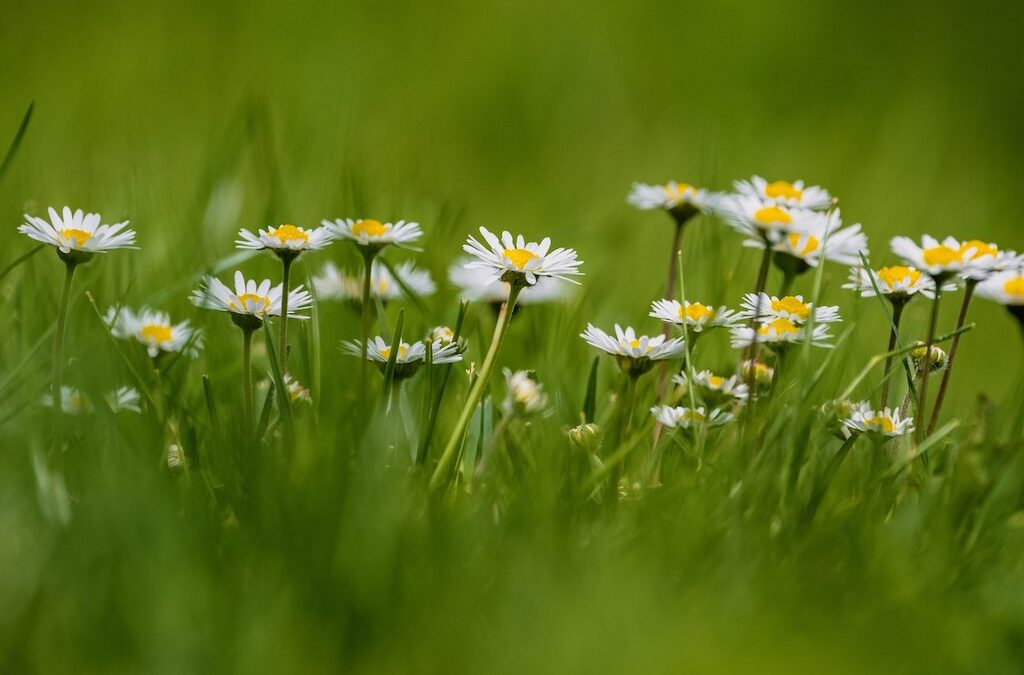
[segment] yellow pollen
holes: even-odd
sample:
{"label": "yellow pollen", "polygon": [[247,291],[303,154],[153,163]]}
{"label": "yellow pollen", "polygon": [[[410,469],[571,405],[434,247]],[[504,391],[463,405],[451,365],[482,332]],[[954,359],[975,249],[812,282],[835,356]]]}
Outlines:
{"label": "yellow pollen", "polygon": [[890,418],[882,416],[876,416],[866,420],[868,427],[875,430],[879,430],[886,433],[891,433],[895,429],[894,424]]}
{"label": "yellow pollen", "polygon": [[503,257],[508,258],[518,269],[522,270],[532,260],[540,256],[526,249],[517,248],[515,249],[505,249],[503,252]]}
{"label": "yellow pollen", "polygon": [[790,199],[800,201],[802,197],[803,190],[794,186],[792,183],[785,181],[775,181],[766,185],[764,192],[766,196],[770,198],[781,199]]}
{"label": "yellow pollen", "polygon": [[638,348],[640,343],[640,341],[635,339],[628,342],[632,348]]}
{"label": "yellow pollen", "polygon": [[78,247],[79,246],[83,246],[88,240],[92,238],[93,234],[80,229],[71,228],[59,230],[60,232],[65,239],[74,239]]}
{"label": "yellow pollen", "polygon": [[688,319],[695,322],[699,322],[704,319],[713,320],[715,316],[715,310],[708,306],[698,303],[692,303],[684,308],[681,304],[679,311],[679,319]]}
{"label": "yellow pollen", "polygon": [[801,239],[803,235],[794,232],[788,235],[788,242],[791,249],[799,255],[804,256],[808,255],[818,249],[820,244],[819,239],[812,235],[806,235],[806,240],[802,249],[799,248]]}
{"label": "yellow pollen", "polygon": [[1024,300],[1024,276],[1017,276],[1004,283],[1004,291],[1009,295],[1018,300]]}
{"label": "yellow pollen", "polygon": [[795,334],[799,332],[798,326],[786,319],[778,318],[762,326],[758,329],[758,333],[765,336],[770,335],[773,329],[776,335],[789,334]]}
{"label": "yellow pollen", "polygon": [[765,225],[789,225],[792,221],[792,216],[785,210],[777,206],[770,206],[759,209],[754,215],[754,219],[759,223]]}
{"label": "yellow pollen", "polygon": [[962,253],[945,245],[941,245],[923,250],[923,260],[928,265],[948,265],[953,263],[962,262]]}
{"label": "yellow pollen", "polygon": [[919,280],[921,276],[921,272],[912,267],[904,266],[892,266],[888,267],[884,267],[878,270],[878,276],[889,288],[893,288],[895,284],[903,280],[908,280],[910,285],[916,284]]}
{"label": "yellow pollen", "polygon": [[663,186],[663,191],[668,199],[683,199],[686,195],[687,191],[691,191],[696,192],[697,188],[694,186],[684,183],[677,183],[674,188],[672,186],[668,185]]}
{"label": "yellow pollen", "polygon": [[371,238],[376,237],[380,237],[387,233],[391,226],[388,224],[384,224],[377,220],[371,219],[365,219],[359,221],[352,225],[351,230],[354,235],[359,236],[364,234]]}
{"label": "yellow pollen", "polygon": [[283,245],[293,240],[300,240],[304,242],[309,242],[309,235],[303,229],[290,224],[285,224],[268,231],[268,235],[277,238]]}
{"label": "yellow pollen", "polygon": [[145,324],[140,331],[141,337],[145,340],[159,343],[170,342],[173,338],[173,334],[171,326],[164,324]]}
{"label": "yellow pollen", "polygon": [[708,379],[708,385],[711,387],[716,389],[721,388],[724,382],[724,377],[712,375]]}
{"label": "yellow pollen", "polygon": [[231,301],[230,305],[234,308],[248,311],[247,305],[251,302],[256,303],[259,307],[252,313],[257,314],[262,314],[271,303],[268,297],[252,293],[245,293],[237,296],[238,301],[238,305]]}
{"label": "yellow pollen", "polygon": [[791,316],[795,316],[801,320],[806,320],[810,313],[810,306],[803,302],[792,296],[786,296],[780,299],[772,300],[771,305],[771,309],[776,312],[785,312]]}
{"label": "yellow pollen", "polygon": [[997,247],[989,244],[980,240],[970,240],[963,243],[960,247],[959,251],[962,256],[966,255],[972,248],[973,250],[968,259],[973,260],[987,255],[995,257],[999,252]]}

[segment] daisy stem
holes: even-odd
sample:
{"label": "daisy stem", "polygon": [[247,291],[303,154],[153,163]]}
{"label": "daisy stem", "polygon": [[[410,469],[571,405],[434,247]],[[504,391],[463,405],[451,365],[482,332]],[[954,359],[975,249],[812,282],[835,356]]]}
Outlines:
{"label": "daisy stem", "polygon": [[[961,335],[957,333],[952,340],[950,347],[946,368],[943,373],[935,404],[927,430],[928,436],[934,431],[941,411],[948,386]],[[968,279],[965,285],[965,294],[959,312],[956,329],[963,327],[977,282],[978,281]]]}
{"label": "daisy stem", "polygon": [[942,289],[942,279],[935,279],[935,291],[928,331],[922,368],[921,382],[919,390],[916,419],[917,423],[917,440],[920,444],[925,435],[925,428],[928,382],[931,366],[931,351],[934,341]]}
{"label": "daisy stem", "polygon": [[894,350],[899,336],[899,329],[901,318],[905,304],[904,302],[894,302],[893,308],[892,320],[893,324],[890,331],[887,353],[889,354],[886,358],[883,373],[883,381],[880,401],[881,401],[880,407],[884,410],[888,405],[888,399],[890,383],[890,374]]}
{"label": "daisy stem", "polygon": [[370,328],[370,292],[372,280],[372,263],[376,252],[369,247],[363,252],[364,264],[364,274],[361,298],[361,366],[360,383],[364,398],[368,401],[367,386],[367,380],[368,368],[367,353]]}
{"label": "daisy stem", "polygon": [[[676,276],[679,265],[677,261],[677,255],[680,249],[681,238],[685,222],[677,221],[670,250],[670,257],[667,274],[667,282],[665,298],[670,300],[673,299],[676,289]],[[663,332],[667,336],[671,327],[669,323],[665,323]]]}
{"label": "daisy stem", "polygon": [[290,293],[289,290],[290,270],[294,257],[290,256],[285,256],[281,258],[283,267],[282,278],[281,315],[279,333],[279,342],[278,346],[280,370],[282,375],[287,372],[286,365],[288,352],[287,341],[287,325],[289,298]]}
{"label": "daisy stem", "polygon": [[246,427],[245,435],[247,439],[252,439],[255,430],[254,413],[254,395],[252,374],[251,367],[251,353],[253,330],[251,329],[243,328],[243,359],[242,364],[243,372],[244,406],[245,410],[244,412]]}
{"label": "daisy stem", "polygon": [[[772,255],[772,251],[768,241],[764,241],[765,247],[760,266],[756,283],[755,292],[757,299],[754,316],[750,318],[749,326],[754,327],[761,317],[761,296],[765,289],[769,267]],[[746,359],[752,362],[756,361],[758,344],[757,340],[758,334],[755,327],[750,345],[747,351]],[[756,372],[752,366],[748,380],[748,385],[750,393],[750,402],[756,400],[755,381]],[[748,407],[752,416],[753,406]]]}
{"label": "daisy stem", "polygon": [[783,273],[783,281],[780,290],[780,297],[788,296],[797,275],[794,271],[787,269]]}
{"label": "daisy stem", "polygon": [[[58,445],[61,438],[60,432],[62,417],[62,383],[63,351],[70,294],[73,278],[77,263],[66,260],[65,275],[58,312],[54,343],[52,371],[52,407],[54,412],[55,422],[54,428],[57,435]],[[57,446],[58,459],[61,451]]]}
{"label": "daisy stem", "polygon": [[510,287],[507,301],[502,305],[490,346],[455,426],[430,480],[430,489],[435,490],[448,480],[451,464],[461,444],[472,415],[483,396],[487,386],[490,374],[493,369],[497,354],[501,346],[522,287],[514,283]]}

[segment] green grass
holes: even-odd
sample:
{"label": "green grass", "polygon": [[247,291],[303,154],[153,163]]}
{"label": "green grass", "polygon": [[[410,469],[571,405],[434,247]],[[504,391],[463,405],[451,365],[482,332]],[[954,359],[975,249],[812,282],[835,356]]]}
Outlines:
{"label": "green grass", "polygon": [[[0,9],[0,151],[14,138],[31,101],[35,112],[0,184],[0,271],[0,308],[0,670],[7,672],[822,672],[1016,672],[1024,655],[1024,460],[1021,456],[1021,348],[1012,319],[991,303],[975,302],[941,424],[959,422],[929,448],[929,462],[856,444],[811,519],[808,505],[840,443],[825,430],[818,406],[841,393],[886,342],[888,324],[877,302],[840,290],[846,270],[832,264],[822,276],[822,300],[840,306],[849,334],[813,384],[825,351],[789,371],[744,441],[739,424],[709,435],[700,472],[691,451],[667,443],[664,485],[614,503],[590,498],[591,467],[562,432],[580,421],[594,352],[577,337],[588,321],[661,329],[645,314],[663,289],[671,226],[663,215],[637,212],[623,202],[631,182],[676,178],[720,189],[751,174],[808,179],[838,194],[846,222],[863,222],[876,263],[886,262],[889,236],[927,232],[990,240],[1020,250],[1018,188],[1022,175],[1020,9],[986,1],[966,9],[924,3],[626,3],[340,3],[330,7],[260,3],[99,3],[5,3]],[[241,443],[240,333],[226,317],[191,307],[186,298],[206,270],[278,278],[280,267],[270,255],[240,257],[232,246],[237,228],[361,215],[418,220],[427,233],[417,260],[442,281],[465,236],[484,223],[577,248],[588,276],[568,306],[525,307],[513,320],[497,366],[535,369],[552,399],[552,415],[506,428],[482,475],[443,500],[428,495],[428,473],[410,471],[397,409],[389,417],[359,415],[358,363],[336,347],[359,334],[359,316],[343,304],[321,304],[312,321],[290,326],[291,370],[313,390],[314,405],[295,408],[293,445],[278,433],[258,451]],[[148,402],[144,414],[76,417],[65,459],[71,521],[62,526],[34,463],[51,442],[51,416],[35,404],[49,382],[51,343],[63,270],[50,249],[28,256],[34,243],[14,231],[24,214],[67,203],[133,223],[141,249],[100,255],[75,278],[64,381],[94,393],[132,383],[174,413],[175,428],[161,424]],[[109,339],[90,300],[102,311],[119,302],[156,305],[205,328],[207,345],[197,361],[177,361],[158,387],[143,352]],[[754,282],[758,257],[717,221],[702,217],[687,230],[683,259],[688,297],[734,306]],[[451,287],[432,297],[386,308],[390,329],[404,309],[404,335],[456,320],[460,308]],[[454,367],[428,462],[436,461],[468,388],[463,366]],[[480,362],[495,321],[489,307],[471,306],[463,323],[471,361]],[[650,454],[654,374],[641,381],[633,459]],[[703,338],[693,356],[696,367],[728,370],[737,358],[723,335]],[[596,418],[606,428],[620,380],[609,357],[597,369]],[[297,262],[292,278],[303,280],[329,258],[354,269],[360,259],[352,247],[337,244]],[[928,308],[915,302],[904,317],[905,340],[923,337]],[[188,472],[169,472],[163,454],[176,436],[190,459]],[[420,421],[423,373],[402,388],[410,417]],[[467,464],[483,431],[499,425],[498,412],[471,427]],[[262,333],[255,354],[259,380],[272,378]],[[953,330],[958,295],[943,308],[938,332]],[[852,393],[867,398],[879,385],[878,367]],[[794,290],[811,295],[815,279],[806,274]]]}

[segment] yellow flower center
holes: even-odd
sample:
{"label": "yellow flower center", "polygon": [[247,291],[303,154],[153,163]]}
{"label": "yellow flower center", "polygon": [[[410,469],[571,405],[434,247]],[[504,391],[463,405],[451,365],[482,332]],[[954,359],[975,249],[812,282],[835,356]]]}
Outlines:
{"label": "yellow flower center", "polygon": [[391,226],[388,224],[384,224],[377,220],[371,219],[365,219],[359,221],[352,225],[351,230],[354,235],[359,236],[364,234],[369,237],[380,237],[387,233]]}
{"label": "yellow flower center", "polygon": [[298,240],[305,242],[309,242],[309,235],[303,229],[290,224],[285,224],[268,231],[269,236],[275,237],[283,244],[287,244],[289,241]]}
{"label": "yellow flower center", "polygon": [[503,257],[508,258],[518,269],[522,270],[532,260],[540,256],[526,249],[517,248],[515,249],[505,249],[503,252]]}
{"label": "yellow flower center", "polygon": [[270,304],[270,300],[268,297],[259,295],[254,293],[245,293],[237,296],[238,302],[238,306],[233,302],[229,304],[234,308],[249,311],[247,306],[251,303],[257,304],[257,308],[252,312],[255,314],[260,314],[264,312]]}
{"label": "yellow flower center", "polygon": [[885,433],[890,433],[894,431],[895,427],[893,422],[890,418],[883,416],[876,416],[866,420],[866,426],[871,429],[881,431]]}
{"label": "yellow flower center", "polygon": [[945,245],[940,245],[935,247],[929,248],[923,250],[923,260],[928,265],[947,265],[962,261],[962,253]]}
{"label": "yellow flower center", "polygon": [[1004,291],[1015,299],[1024,300],[1024,276],[1017,276],[1004,283]]}
{"label": "yellow flower center", "polygon": [[910,285],[916,284],[919,280],[921,276],[921,272],[912,267],[904,266],[892,266],[880,268],[877,273],[882,282],[886,284],[889,288],[893,288],[895,284],[903,280],[908,280]]}
{"label": "yellow flower center", "polygon": [[705,415],[698,411],[692,410],[686,410],[681,417],[682,420],[687,422],[700,421],[704,420]]}
{"label": "yellow flower center", "polygon": [[770,198],[781,199],[790,199],[799,201],[802,198],[803,190],[794,186],[792,183],[785,181],[775,181],[766,185],[764,192],[766,196]]}
{"label": "yellow flower center", "polygon": [[802,320],[806,320],[810,313],[810,305],[803,302],[792,296],[785,296],[784,298],[772,300],[771,305],[771,309],[776,312],[783,312],[796,317]]}
{"label": "yellow flower center", "polygon": [[382,278],[378,284],[378,294],[383,295],[387,293],[390,286],[390,281],[386,278]]}
{"label": "yellow flower center", "polygon": [[969,240],[962,244],[959,251],[962,256],[966,255],[972,248],[973,250],[968,259],[973,260],[986,255],[996,257],[999,252],[997,247],[989,244],[980,240]]}
{"label": "yellow flower center", "polygon": [[716,389],[721,388],[724,382],[724,377],[720,376],[713,375],[708,378],[708,383],[709,387]]}
{"label": "yellow flower center", "polygon": [[691,191],[696,192],[697,188],[694,186],[684,183],[677,183],[674,188],[672,186],[668,185],[663,186],[663,190],[667,198],[675,200],[682,199],[686,196],[687,191]]}
{"label": "yellow flower center", "polygon": [[[405,344],[400,344],[399,348],[398,357],[400,359],[405,359],[408,352],[409,346]],[[389,359],[392,351],[390,346],[380,349],[380,353],[385,359]]]}
{"label": "yellow flower center", "polygon": [[759,224],[766,225],[789,225],[792,221],[792,217],[789,212],[784,209],[777,206],[768,206],[755,211],[754,218]]}
{"label": "yellow flower center", "polygon": [[171,326],[166,324],[145,324],[140,331],[141,337],[145,340],[159,343],[170,342],[173,338],[173,334]]}
{"label": "yellow flower center", "polygon": [[708,306],[698,303],[692,303],[684,307],[681,305],[678,312],[680,319],[688,319],[695,322],[699,322],[704,319],[711,320],[715,317],[715,310]]}
{"label": "yellow flower center", "polygon": [[66,239],[74,239],[77,246],[83,246],[88,240],[92,238],[93,234],[83,230],[74,228],[69,228],[60,230],[62,236]]}
{"label": "yellow flower center", "polygon": [[803,256],[809,255],[818,249],[820,245],[818,238],[812,235],[805,235],[806,239],[801,249],[800,244],[803,235],[794,232],[789,234],[787,239],[790,247],[797,254]]}
{"label": "yellow flower center", "polygon": [[775,335],[790,334],[795,334],[799,332],[799,328],[793,323],[786,319],[778,318],[762,326],[758,329],[758,333],[763,336],[768,336],[774,331]]}

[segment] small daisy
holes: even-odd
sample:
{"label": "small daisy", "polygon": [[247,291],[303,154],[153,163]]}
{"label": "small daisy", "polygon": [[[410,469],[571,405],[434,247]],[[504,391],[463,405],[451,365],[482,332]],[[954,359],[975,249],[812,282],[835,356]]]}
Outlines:
{"label": "small daisy", "polygon": [[126,228],[128,221],[111,225],[101,224],[101,215],[92,213],[86,214],[80,209],[73,211],[66,205],[60,214],[52,207],[48,209],[49,220],[25,214],[26,223],[18,227],[18,231],[37,241],[57,248],[60,254],[69,255],[74,251],[82,258],[79,262],[85,262],[92,254],[122,248],[135,248],[135,232]]}
{"label": "small daisy", "polygon": [[[264,318],[280,316],[282,299],[282,285],[272,286],[271,281],[266,279],[259,283],[254,280],[246,280],[241,271],[236,271],[234,278],[235,286],[234,291],[215,277],[205,277],[200,288],[195,290],[190,300],[199,307],[231,313],[233,320],[243,328],[252,329],[260,326]],[[288,318],[304,319],[308,317],[296,313],[312,306],[312,297],[300,286],[289,292]]]}
{"label": "small daisy", "polygon": [[415,222],[398,221],[394,223],[388,223],[372,219],[337,219],[333,221],[323,220],[322,225],[329,230],[335,238],[350,240],[361,246],[376,250],[392,244],[401,248],[408,248],[422,236],[422,230],[419,224]]}
{"label": "small daisy", "polygon": [[935,278],[944,279],[953,274],[970,273],[989,265],[989,258],[985,256],[974,258],[979,248],[971,245],[964,249],[964,243],[949,236],[941,242],[928,235],[923,235],[920,246],[908,237],[902,236],[893,238],[890,243],[891,250],[908,264]]}
{"label": "small daisy", "polygon": [[202,332],[191,327],[187,320],[177,324],[172,323],[167,313],[143,307],[138,313],[127,307],[109,307],[104,321],[110,329],[113,336],[119,339],[134,340],[146,346],[147,352],[151,358],[157,358],[161,353],[172,352],[183,352],[194,359],[202,345]]}
{"label": "small daisy", "polygon": [[996,243],[989,243],[979,240],[969,240],[961,243],[961,250],[968,265],[961,275],[966,280],[980,282],[994,274],[1005,270],[1019,268],[1024,265],[1024,255],[1019,255],[1014,251],[1000,250]]}
{"label": "small daisy", "polygon": [[716,309],[711,306],[696,302],[668,300],[663,299],[653,302],[649,316],[674,325],[686,325],[687,329],[700,334],[703,330],[719,327],[729,328],[736,324],[740,319],[736,312],[723,306]]}
{"label": "small daisy", "polygon": [[283,377],[283,383],[288,394],[289,398],[292,403],[311,403],[312,401],[310,390],[303,385],[289,373],[285,373]]}
{"label": "small daisy", "polygon": [[[104,395],[104,399],[111,411],[115,413],[126,411],[140,413],[141,409],[139,403],[141,398],[139,393],[136,389],[127,386],[119,388]],[[80,390],[66,386],[61,386],[61,409],[63,413],[73,415],[92,412],[94,408],[92,403]],[[41,404],[47,407],[53,407],[53,397],[49,394],[44,394],[40,400]]]}
{"label": "small daisy", "polygon": [[[707,370],[694,374],[693,381],[705,397],[713,399],[718,403],[722,403],[729,399],[733,399],[739,402],[745,402],[749,396],[749,387],[741,381],[740,376],[721,377]],[[673,377],[673,382],[680,385],[687,385],[689,381],[685,373],[680,373]]]}
{"label": "small daisy", "polygon": [[[731,347],[738,349],[748,347],[755,342],[777,350],[806,339],[806,326],[800,325],[786,318],[776,318],[759,325],[756,329],[744,326],[732,328]],[[811,338],[811,345],[828,349],[833,346],[826,341],[831,339],[828,324],[815,324]]]}
{"label": "small daisy", "polygon": [[843,422],[844,426],[852,432],[865,433],[880,440],[909,434],[914,431],[912,418],[903,418],[897,409],[886,408],[881,411],[876,411],[866,402],[862,402],[856,405],[851,415]]}
{"label": "small daisy", "polygon": [[520,286],[533,286],[541,278],[548,277],[578,283],[569,277],[583,274],[578,269],[582,263],[573,249],[561,248],[550,250],[551,240],[546,237],[540,242],[527,242],[521,234],[515,238],[507,231],[503,232],[500,239],[482,226],[480,232],[487,245],[481,243],[471,235],[463,247],[464,251],[477,259],[466,264],[468,268],[484,269],[490,272],[486,281],[500,280]]}
{"label": "small daisy", "polygon": [[706,409],[702,406],[698,406],[694,411],[687,407],[655,406],[649,409],[658,422],[669,428],[689,429],[698,424],[705,424],[708,428],[721,426],[733,421],[734,417],[731,413],[717,409],[713,409],[710,415],[706,414]]}
{"label": "small daisy", "polygon": [[1024,306],[1024,270],[1005,270],[996,273],[980,283],[977,288],[978,295],[1003,305],[1010,306]]}
{"label": "small daisy", "polygon": [[615,338],[589,323],[587,328],[580,336],[590,345],[617,357],[620,367],[632,375],[640,375],[651,369],[655,361],[682,358],[685,353],[684,341],[680,338],[667,339],[663,334],[653,337],[637,335],[632,327],[622,328],[615,324]]}
{"label": "small daisy", "polygon": [[803,181],[790,182],[781,180],[770,182],[763,178],[755,175],[749,181],[743,180],[734,182],[734,186],[738,193],[755,197],[761,200],[768,201],[791,208],[798,208],[814,210],[825,210],[832,204],[832,198],[828,191],[818,186],[805,186]]}
{"label": "small daisy", "polygon": [[663,209],[671,213],[678,223],[684,222],[698,213],[707,210],[714,198],[708,191],[689,184],[670,181],[663,185],[650,185],[637,182],[633,184],[632,188],[627,198],[627,202],[637,208],[644,210]]}
{"label": "small daisy", "polygon": [[289,224],[283,224],[266,230],[259,229],[257,235],[246,229],[240,229],[239,234],[240,239],[235,242],[238,248],[254,250],[272,250],[277,256],[288,257],[294,257],[304,251],[318,250],[324,248],[334,240],[329,228],[325,226],[309,229]]}
{"label": "small daisy", "polygon": [[815,324],[821,324],[832,323],[841,321],[838,306],[825,306],[814,308],[813,303],[805,302],[802,295],[778,297],[763,293],[759,294],[747,293],[741,304],[743,310],[737,314],[737,318],[746,320],[753,319],[760,321],[775,319],[784,319],[799,325],[808,322],[813,311]]}
{"label": "small daisy", "polygon": [[[473,268],[465,266],[471,260],[464,258],[451,265],[448,274],[449,280],[459,291],[460,299],[472,302],[484,302],[494,304],[503,303],[508,298],[509,284],[493,278],[493,274],[487,269]],[[571,286],[558,279],[552,278],[539,278],[536,284],[522,289],[517,301],[517,305],[539,304],[562,301],[568,298]]]}
{"label": "small daisy", "polygon": [[795,209],[748,195],[729,195],[718,201],[715,210],[730,226],[753,242],[763,242],[767,240],[774,245],[790,232],[806,230],[818,214],[804,209]]}
{"label": "small daisy", "polygon": [[[405,342],[400,343],[395,360],[395,378],[400,380],[412,376],[420,366],[425,363],[426,353],[426,342],[422,341],[410,344]],[[391,344],[379,336],[366,342],[366,359],[379,365],[382,373],[392,353]],[[439,341],[430,342],[432,361],[434,365],[457,362],[463,359],[456,343],[443,344]],[[343,351],[352,356],[361,357],[363,352],[363,344],[356,339],[342,343]]]}
{"label": "small daisy", "polygon": [[[906,301],[918,293],[930,298],[934,296],[935,282],[930,276],[913,267],[897,265],[884,267],[877,270],[866,270],[861,266],[851,267],[849,277],[849,282],[843,285],[844,289],[859,291],[863,297],[872,297],[876,294],[873,286],[877,286],[882,296],[886,297],[895,302]],[[955,284],[946,283],[942,287],[943,291],[956,291]],[[872,277],[876,283],[872,286]]]}
{"label": "small daisy", "polygon": [[[783,256],[775,256],[776,264],[786,270],[787,255],[796,267],[795,271],[802,272],[809,268],[817,267],[823,255],[826,260],[846,265],[853,265],[860,261],[860,254],[868,255],[868,244],[866,235],[862,232],[860,223],[842,229],[841,213],[837,209],[826,214],[822,213],[813,214],[800,227],[780,236],[772,246],[772,250]],[[747,239],[743,245],[764,249],[764,240]]]}
{"label": "small daisy", "polygon": [[547,408],[548,398],[541,383],[536,379],[533,372],[524,370],[514,372],[506,367],[503,371],[506,383],[507,395],[502,404],[502,408],[507,416],[520,415],[526,416],[542,412]]}
{"label": "small daisy", "polygon": [[[361,301],[363,280],[360,276],[348,275],[329,261],[311,281],[319,299]],[[437,289],[429,271],[421,269],[409,261],[404,261],[395,268],[398,277],[413,294],[420,297],[432,295]],[[371,294],[385,302],[402,298],[404,294],[402,287],[384,264],[378,263],[375,259],[371,268]]]}

